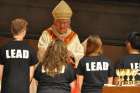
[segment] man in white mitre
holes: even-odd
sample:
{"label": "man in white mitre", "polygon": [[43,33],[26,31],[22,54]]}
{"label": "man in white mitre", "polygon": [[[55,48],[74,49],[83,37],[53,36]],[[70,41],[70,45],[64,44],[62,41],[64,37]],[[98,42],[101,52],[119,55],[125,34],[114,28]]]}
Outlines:
{"label": "man in white mitre", "polygon": [[81,57],[83,57],[84,53],[84,50],[82,45],[81,44],[77,34],[73,31],[72,30],[70,25],[71,23],[72,11],[68,4],[63,0],[61,0],[59,4],[56,6],[52,12],[53,18],[54,16],[54,21],[51,27],[44,30],[41,36],[40,37],[38,44],[38,50],[39,48],[38,52],[39,62],[40,60],[40,63],[43,58],[43,56],[45,52],[46,51],[49,44],[57,39],[59,39],[63,41],[67,46],[68,50],[69,50],[71,55],[74,59],[76,63],[76,65],[77,65]]}

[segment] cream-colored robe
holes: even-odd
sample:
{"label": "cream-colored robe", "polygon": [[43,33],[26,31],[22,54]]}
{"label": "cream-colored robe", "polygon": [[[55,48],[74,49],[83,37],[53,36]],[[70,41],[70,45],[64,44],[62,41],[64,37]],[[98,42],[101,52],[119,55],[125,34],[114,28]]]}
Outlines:
{"label": "cream-colored robe", "polygon": [[[68,43],[67,41],[67,46],[68,50],[72,53],[75,59],[76,63],[77,66],[79,61],[83,56],[84,54],[84,49],[80,42],[80,41],[77,34],[74,32],[73,38],[72,36],[71,41],[70,39]],[[44,31],[43,31],[42,35],[40,37],[38,44],[38,50],[39,48],[38,52],[38,56],[40,61],[42,60],[44,54],[47,49],[48,45],[53,41],[55,41],[55,38],[54,40],[52,35],[50,35],[50,32],[49,34],[48,29]],[[53,30],[56,30],[52,27],[48,28],[53,31],[57,37],[58,36],[60,35]],[[73,32],[71,29],[68,29],[66,36],[65,34],[66,38],[71,32]]]}

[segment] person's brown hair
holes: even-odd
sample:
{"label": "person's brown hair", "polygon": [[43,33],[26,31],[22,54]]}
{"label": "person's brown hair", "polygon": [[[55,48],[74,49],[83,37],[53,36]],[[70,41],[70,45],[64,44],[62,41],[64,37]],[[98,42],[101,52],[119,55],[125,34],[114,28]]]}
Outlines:
{"label": "person's brown hair", "polygon": [[45,71],[48,75],[52,76],[56,76],[54,75],[61,73],[62,69],[62,66],[65,66],[67,63],[67,53],[68,51],[66,46],[62,41],[58,40],[55,40],[57,41],[51,43],[47,49],[47,50],[44,57],[43,61],[41,62],[42,64],[42,68],[43,66]]}
{"label": "person's brown hair", "polygon": [[16,35],[20,33],[20,31],[21,33],[23,29],[27,28],[28,23],[25,19],[21,18],[17,18],[11,21],[11,31],[13,35]]}
{"label": "person's brown hair", "polygon": [[97,35],[93,35],[89,36],[89,37],[87,41],[87,44],[86,55],[89,55],[93,53],[100,54],[102,54],[102,43],[101,38]]}

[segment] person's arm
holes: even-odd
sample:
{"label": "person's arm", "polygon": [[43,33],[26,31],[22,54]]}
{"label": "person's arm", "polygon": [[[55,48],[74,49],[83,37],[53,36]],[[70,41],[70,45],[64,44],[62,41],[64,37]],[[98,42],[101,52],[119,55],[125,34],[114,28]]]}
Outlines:
{"label": "person's arm", "polygon": [[2,48],[0,48],[0,80],[2,80],[4,67],[4,57],[5,57],[3,53]]}
{"label": "person's arm", "polygon": [[117,77],[114,77],[113,82],[114,85],[119,85],[119,80],[121,80]]}
{"label": "person's arm", "polygon": [[71,50],[70,50],[72,53],[76,63],[76,68],[78,64],[80,59],[84,56],[84,49],[80,42],[80,41],[77,34],[76,34],[72,42],[73,42],[72,45]]}
{"label": "person's arm", "polygon": [[37,54],[35,50],[32,48],[30,50],[30,55],[29,68],[29,76],[30,82],[31,82],[34,76],[35,68],[38,62]]}
{"label": "person's arm", "polygon": [[108,82],[107,83],[112,85],[113,83],[113,77],[108,77]]}
{"label": "person's arm", "polygon": [[82,45],[84,49],[84,54],[86,54],[86,52],[87,42],[88,38],[86,38],[82,43]]}
{"label": "person's arm", "polygon": [[77,75],[77,80],[76,84],[77,92],[80,93],[81,93],[81,89],[83,84],[84,76],[82,75]]}
{"label": "person's arm", "polygon": [[30,83],[32,80],[34,75],[35,67],[33,64],[31,67],[30,65]]}
{"label": "person's arm", "polygon": [[37,55],[39,62],[41,62],[44,56],[45,52],[46,51],[48,46],[50,42],[50,37],[47,31],[43,31],[43,32],[39,39],[38,44],[38,48]]}
{"label": "person's arm", "polygon": [[3,74],[4,65],[1,65],[0,63],[0,80],[2,80]]}
{"label": "person's arm", "polygon": [[75,93],[76,91],[76,80],[75,80],[71,82],[70,85],[71,89],[71,93]]}
{"label": "person's arm", "polygon": [[80,59],[79,63],[77,67],[76,73],[77,75],[76,74],[77,79],[76,86],[77,88],[77,92],[80,93],[81,93],[81,89],[83,84],[85,73],[85,60],[82,59],[84,58]]}
{"label": "person's arm", "polygon": [[39,62],[42,62],[43,59],[46,51],[46,48],[40,47],[39,46],[37,53],[37,55]]}
{"label": "person's arm", "polygon": [[114,65],[113,65],[111,61],[109,61],[108,76],[108,79],[107,84],[111,85],[114,84],[113,82],[115,71]]}

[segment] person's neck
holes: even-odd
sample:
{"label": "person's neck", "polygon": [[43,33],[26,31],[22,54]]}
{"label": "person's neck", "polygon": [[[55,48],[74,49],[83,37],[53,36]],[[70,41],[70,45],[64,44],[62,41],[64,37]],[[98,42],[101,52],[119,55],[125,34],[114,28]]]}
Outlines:
{"label": "person's neck", "polygon": [[100,54],[98,53],[93,53],[89,54],[89,56],[98,56]]}
{"label": "person's neck", "polygon": [[20,36],[15,36],[13,37],[15,41],[23,41],[23,38]]}
{"label": "person's neck", "polygon": [[128,51],[130,55],[131,54],[140,54],[140,51],[136,49],[132,49]]}

